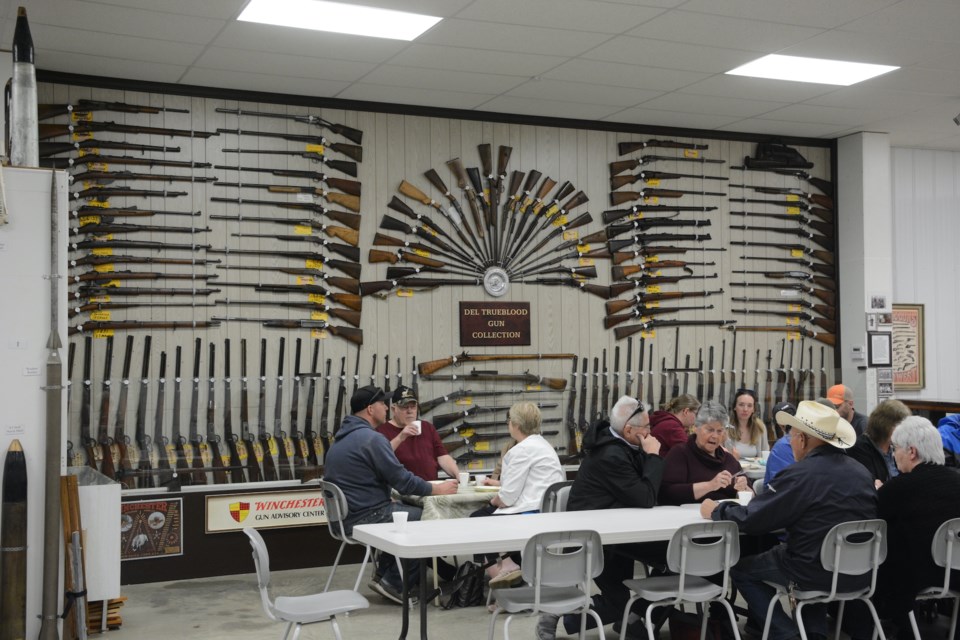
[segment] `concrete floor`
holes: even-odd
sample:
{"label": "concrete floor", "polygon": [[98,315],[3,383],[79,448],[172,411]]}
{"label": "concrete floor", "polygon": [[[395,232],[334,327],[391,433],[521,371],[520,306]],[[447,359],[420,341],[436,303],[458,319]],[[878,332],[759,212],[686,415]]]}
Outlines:
{"label": "concrete floor", "polygon": [[[122,593],[129,598],[121,610],[123,621],[123,628],[105,633],[104,640],[148,640],[197,638],[207,640],[232,640],[280,638],[284,625],[267,620],[261,606],[254,573],[236,576],[125,586]],[[370,608],[339,619],[344,640],[398,638],[400,627],[400,608],[361,585],[361,592],[370,602]],[[449,610],[431,607],[429,615],[429,629],[432,637],[447,640],[481,640],[487,637],[490,614],[482,607]],[[312,594],[322,589],[327,575],[326,568],[273,572],[273,593],[283,595]],[[510,625],[511,637],[526,640],[534,638],[535,619],[518,616]],[[346,565],[338,569],[332,589],[351,589],[360,565]],[[941,615],[934,625],[921,624],[921,635],[924,640],[944,638],[949,619]],[[329,622],[304,627],[301,637],[305,640],[334,638]],[[411,616],[410,639],[419,638],[419,618],[415,609]],[[503,615],[498,621],[495,639],[503,638]],[[600,637],[594,629],[585,636],[591,640]],[[661,632],[661,640],[670,639],[668,629]],[[252,560],[246,556],[236,560],[250,563],[252,572]],[[607,626],[607,638],[615,637]],[[371,573],[368,564],[367,579]]]}

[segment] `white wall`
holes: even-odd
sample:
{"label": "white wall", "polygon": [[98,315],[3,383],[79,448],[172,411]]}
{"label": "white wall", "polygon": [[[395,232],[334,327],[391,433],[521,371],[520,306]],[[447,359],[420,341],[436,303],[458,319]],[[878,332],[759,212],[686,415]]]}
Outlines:
{"label": "white wall", "polygon": [[925,322],[926,388],[918,392],[897,392],[898,397],[957,402],[960,398],[960,368],[958,364],[960,333],[956,322],[960,314],[960,252],[957,245],[960,240],[960,153],[940,151],[909,149],[892,149],[893,230],[894,234],[894,303],[917,303],[925,305]]}

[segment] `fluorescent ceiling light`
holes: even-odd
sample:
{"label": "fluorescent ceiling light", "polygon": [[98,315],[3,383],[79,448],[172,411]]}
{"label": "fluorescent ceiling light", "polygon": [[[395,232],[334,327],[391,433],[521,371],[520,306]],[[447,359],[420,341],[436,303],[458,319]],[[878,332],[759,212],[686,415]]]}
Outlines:
{"label": "fluorescent ceiling light", "polygon": [[848,86],[896,70],[900,67],[823,59],[770,54],[725,73],[735,75],[804,82]]}
{"label": "fluorescent ceiling light", "polygon": [[440,21],[440,17],[319,0],[251,0],[237,20],[291,27],[366,36],[411,41]]}

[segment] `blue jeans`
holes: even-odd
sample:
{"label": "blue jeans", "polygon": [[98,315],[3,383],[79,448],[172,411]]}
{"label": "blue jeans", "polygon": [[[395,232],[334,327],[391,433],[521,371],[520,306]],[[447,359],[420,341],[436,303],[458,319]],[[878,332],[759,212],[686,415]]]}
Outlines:
{"label": "blue jeans", "polygon": [[[396,502],[392,502],[381,507],[362,513],[355,519],[349,519],[345,523],[348,535],[352,535],[353,526],[367,524],[387,523],[393,521],[393,512],[404,511],[408,513],[408,521],[420,521],[422,513],[422,509],[418,507]],[[377,571],[385,582],[398,592],[402,590],[401,577],[395,556],[381,552],[377,564]],[[407,568],[407,584],[412,590],[419,582],[419,562],[410,562]]]}
{"label": "blue jeans", "polygon": [[[741,558],[737,565],[731,569],[731,576],[735,586],[748,604],[748,615],[753,624],[762,629],[765,622],[766,612],[770,602],[776,592],[774,588],[764,583],[768,581],[787,586],[792,579],[781,568],[780,558],[785,551],[785,545],[779,545],[758,555]],[[774,608],[769,640],[788,640],[799,636],[798,626],[783,610],[778,603]],[[826,605],[808,605],[803,608],[805,627],[808,634],[814,633],[826,635],[827,631],[826,614]]]}

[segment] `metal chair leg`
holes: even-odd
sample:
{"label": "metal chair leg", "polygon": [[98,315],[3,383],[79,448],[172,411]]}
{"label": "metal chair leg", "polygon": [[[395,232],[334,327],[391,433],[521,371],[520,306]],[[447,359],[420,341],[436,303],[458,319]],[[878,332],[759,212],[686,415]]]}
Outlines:
{"label": "metal chair leg", "polygon": [[875,625],[875,629],[879,634],[880,640],[886,640],[885,634],[882,627],[878,614],[873,604],[869,598],[860,598],[867,606],[870,612]]}
{"label": "metal chair leg", "polygon": [[721,598],[719,601],[724,607],[727,611],[736,640],[741,640],[741,638],[737,624],[735,614],[732,606],[729,601],[725,598]]}
{"label": "metal chair leg", "polygon": [[341,542],[337,555],[333,564],[329,575],[327,581],[323,590],[324,592],[328,591],[336,570],[338,566],[342,553],[346,545],[346,542]]}
{"label": "metal chair leg", "polygon": [[762,636],[762,640],[767,640],[769,637],[769,633],[771,625],[774,608],[779,601],[781,593],[779,590],[775,590],[775,592],[771,599],[767,609],[763,631]]}
{"label": "metal chair leg", "polygon": [[803,622],[801,610],[805,602],[801,601],[797,603],[795,614],[795,620],[797,624],[800,634],[802,640],[808,640],[806,633],[805,627]]}
{"label": "metal chair leg", "polygon": [[845,601],[840,601],[835,633],[835,640],[839,640],[841,631],[845,605]]}
{"label": "metal chair leg", "polygon": [[[366,545],[364,558],[361,565],[355,585],[353,589],[354,591],[358,591],[360,583],[362,580],[364,573],[366,564],[369,558],[371,552],[371,548]],[[331,577],[332,579],[332,572]]]}
{"label": "metal chair leg", "polygon": [[338,624],[335,616],[332,616],[330,620],[334,632],[335,640],[342,640],[342,638]]}

